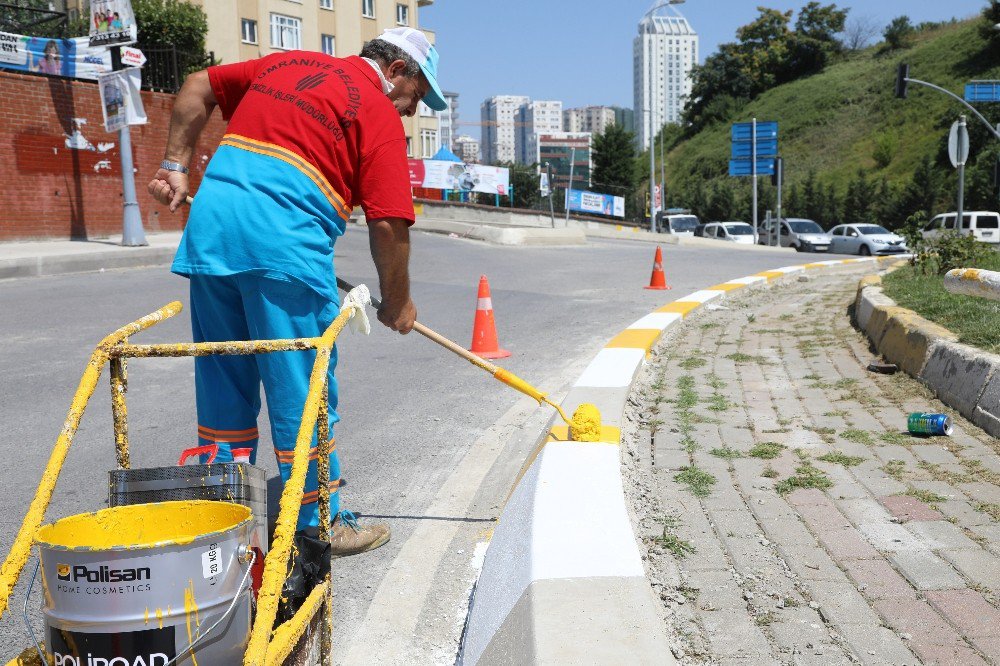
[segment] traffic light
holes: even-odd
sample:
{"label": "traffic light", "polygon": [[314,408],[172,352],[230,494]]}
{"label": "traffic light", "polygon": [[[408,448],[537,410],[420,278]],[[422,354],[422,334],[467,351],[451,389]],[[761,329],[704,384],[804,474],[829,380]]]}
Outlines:
{"label": "traffic light", "polygon": [[[773,172],[771,176],[771,184],[775,187],[777,187],[779,183],[779,172],[782,172],[783,168],[783,159],[779,157],[774,159],[774,168]],[[783,172],[782,175],[783,178]]]}
{"label": "traffic light", "polygon": [[895,97],[898,99],[907,99],[907,80],[909,76],[909,65],[905,63],[900,63],[897,69],[897,73],[895,85]]}

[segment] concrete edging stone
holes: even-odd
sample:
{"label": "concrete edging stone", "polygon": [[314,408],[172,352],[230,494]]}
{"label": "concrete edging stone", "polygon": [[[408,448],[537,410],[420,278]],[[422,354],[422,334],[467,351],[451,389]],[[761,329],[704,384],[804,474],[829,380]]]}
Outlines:
{"label": "concrete edging stone", "polygon": [[995,437],[1000,435],[1000,356],[958,342],[958,336],[949,330],[897,305],[884,293],[879,276],[867,276],[860,281],[855,302],[855,322],[865,332],[875,348],[887,361],[897,364],[905,372],[928,386],[940,400]]}

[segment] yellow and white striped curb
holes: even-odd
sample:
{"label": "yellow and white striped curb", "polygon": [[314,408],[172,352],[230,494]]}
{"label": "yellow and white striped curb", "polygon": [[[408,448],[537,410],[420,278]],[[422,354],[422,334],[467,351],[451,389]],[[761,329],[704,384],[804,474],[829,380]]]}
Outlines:
{"label": "yellow and white striped curb", "polygon": [[978,269],[967,269],[959,268],[949,271],[944,278],[944,285],[947,291],[957,294],[979,297],[995,301],[1000,301],[1000,272]]}
{"label": "yellow and white striped curb", "polygon": [[[657,608],[659,606],[645,580],[641,557],[628,514],[621,477],[620,443],[625,407],[633,382],[653,348],[666,333],[692,312],[747,287],[766,284],[788,275],[846,264],[876,262],[876,258],[823,261],[787,266],[717,284],[670,302],[634,322],[613,337],[591,361],[562,402],[562,407],[570,413],[583,403],[594,403],[602,412],[601,442],[568,442],[568,427],[551,423],[521,469],[490,542],[471,605],[459,663],[520,663],[511,656],[530,661],[545,656],[533,651],[539,645],[573,644],[567,655],[606,651],[609,645],[621,647],[621,655],[636,649],[622,633],[639,633],[649,638],[654,657],[648,663],[672,663]],[[589,612],[584,618],[565,616],[569,607],[602,609],[608,601],[595,591],[611,581],[633,590],[628,606],[607,613]],[[559,590],[560,603],[539,602],[532,591],[542,585]],[[549,655],[545,663],[561,664],[574,662]],[[620,632],[613,622],[627,621],[630,632]],[[632,653],[633,661],[646,663],[640,656]]]}

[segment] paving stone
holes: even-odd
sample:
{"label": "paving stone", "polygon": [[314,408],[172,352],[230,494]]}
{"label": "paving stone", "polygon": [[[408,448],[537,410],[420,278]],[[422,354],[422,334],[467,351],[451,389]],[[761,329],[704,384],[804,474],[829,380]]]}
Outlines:
{"label": "paving stone", "polygon": [[908,581],[918,590],[963,589],[966,585],[964,581],[947,562],[931,552],[925,551],[895,552],[889,557],[893,564]]}
{"label": "paving stone", "polygon": [[992,637],[985,637],[981,638],[971,638],[970,642],[974,645],[976,649],[982,653],[995,664],[1000,662],[1000,638]]}
{"label": "paving stone", "polygon": [[941,464],[956,464],[960,461],[954,455],[942,447],[935,445],[914,445],[910,449],[914,455],[923,460],[930,463]]}
{"label": "paving stone", "polygon": [[929,591],[924,595],[927,600],[945,619],[958,628],[963,635],[970,637],[991,637],[1000,638],[1000,611],[989,603],[981,594],[973,590],[965,589],[961,590]]}
{"label": "paving stone", "polygon": [[896,666],[916,664],[918,660],[906,646],[905,642],[891,630],[883,627],[872,627],[865,625],[846,625],[838,627],[838,631],[850,647],[855,657],[863,664],[867,666]]}
{"label": "paving stone", "polygon": [[984,539],[985,548],[995,555],[1000,556],[1000,524],[993,523],[993,524],[974,526],[969,529]]}
{"label": "paving stone", "polygon": [[791,505],[797,507],[808,505],[816,505],[827,506],[830,502],[829,498],[820,490],[812,488],[808,489],[798,489],[788,494],[785,500]]}
{"label": "paving stone", "polygon": [[848,574],[865,596],[873,600],[898,599],[905,599],[912,600],[916,598],[916,593],[914,589],[885,559],[878,559],[862,560],[845,562],[843,565]]}
{"label": "paving stone", "polygon": [[878,553],[861,535],[855,528],[851,527],[837,529],[818,532],[816,536],[834,560],[841,563],[851,560],[866,560],[878,557]]}
{"label": "paving stone", "polygon": [[843,581],[846,577],[822,548],[815,546],[791,546],[778,543],[777,547],[787,565],[792,572],[802,579],[809,580]]}
{"label": "paving stone", "polygon": [[798,510],[803,519],[815,532],[827,531],[838,529],[849,528],[850,524],[830,499],[824,504],[808,504],[797,506]]}
{"label": "paving stone", "polygon": [[878,550],[892,552],[923,549],[923,545],[915,536],[900,525],[892,522],[890,514],[879,502],[873,499],[836,501],[836,504],[865,538],[870,543]]}
{"label": "paving stone", "polygon": [[[823,646],[825,652],[829,651],[829,658],[835,658],[837,651],[831,640],[828,630],[816,612],[804,606],[804,608],[784,609],[778,611],[777,615],[779,619],[775,621],[767,628],[773,638],[775,646],[780,650],[797,651],[804,662],[814,657],[807,645],[814,646],[818,645]],[[805,614],[803,610],[808,612],[809,616]]]}
{"label": "paving stone", "polygon": [[703,613],[699,615],[715,654],[719,656],[766,660],[773,659],[768,642],[761,630],[754,624],[745,611],[716,611]]}
{"label": "paving stone", "polygon": [[947,500],[961,500],[965,499],[965,495],[954,487],[943,481],[914,479],[908,483],[914,488],[921,490],[930,492],[945,498]]}
{"label": "paving stone", "polygon": [[859,482],[873,495],[880,496],[904,493],[907,489],[907,485],[892,478],[881,469],[867,469],[863,466],[855,469],[854,473]]}
{"label": "paving stone", "polygon": [[935,664],[943,666],[959,665],[964,666],[987,666],[988,662],[981,658],[974,650],[963,643],[956,643],[944,645],[926,644],[914,639],[913,648],[924,664]]}
{"label": "paving stone", "polygon": [[913,454],[903,446],[897,445],[884,445],[873,447],[871,449],[881,462],[884,463],[894,460],[902,460],[909,468],[915,468],[917,464],[917,460]]}
{"label": "paving stone", "polygon": [[[942,550],[939,554],[974,584],[987,588],[995,594],[1000,596],[1000,558],[993,554],[980,548],[972,550]],[[1000,634],[1000,625],[998,625],[998,634]]]}
{"label": "paving stone", "polygon": [[920,500],[911,496],[900,495],[879,498],[881,502],[892,515],[904,522],[911,521],[928,521],[941,520],[943,516]]}
{"label": "paving stone", "polygon": [[987,525],[993,522],[991,517],[974,509],[968,502],[956,500],[950,500],[943,502],[939,502],[935,504],[938,510],[948,518],[957,520],[959,525],[963,527],[970,527],[982,525]]}
{"label": "paving stone", "polygon": [[908,633],[913,637],[911,649],[918,650],[918,644],[929,645],[953,645],[962,643],[957,631],[953,628],[923,600],[912,601],[899,599],[888,599],[875,602],[874,608],[885,620],[887,624],[900,633]]}
{"label": "paving stone", "polygon": [[987,482],[975,482],[973,483],[966,483],[958,484],[958,488],[970,498],[974,498],[978,501],[989,503],[1000,504],[1000,487]]}
{"label": "paving stone", "polygon": [[729,570],[691,571],[685,584],[698,590],[696,602],[698,608],[702,610],[721,610],[746,611],[746,602],[743,598],[742,591]]}
{"label": "paving stone", "polygon": [[846,624],[864,624],[874,627],[880,624],[879,618],[853,584],[847,581],[810,581],[807,585],[813,600],[821,605],[819,609],[822,616],[839,627]]}
{"label": "paving stone", "polygon": [[947,549],[954,550],[965,549],[980,550],[979,546],[972,540],[958,527],[949,522],[941,520],[933,521],[912,521],[906,525],[907,529],[916,535],[933,550]]}

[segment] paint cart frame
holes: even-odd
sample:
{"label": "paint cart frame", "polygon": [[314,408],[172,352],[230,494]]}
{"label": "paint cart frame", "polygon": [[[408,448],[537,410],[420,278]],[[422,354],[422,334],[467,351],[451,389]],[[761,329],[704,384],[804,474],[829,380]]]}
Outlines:
{"label": "paint cart frame", "polygon": [[[243,662],[244,666],[275,666],[286,663],[332,665],[332,582],[330,576],[310,593],[295,615],[272,631],[292,549],[294,532],[303,495],[313,432],[318,434],[319,539],[330,542],[329,477],[328,369],[334,343],[348,321],[359,312],[363,316],[363,305],[348,302],[322,335],[314,338],[138,345],[129,342],[130,337],[182,312],[182,304],[175,301],[122,327],[101,340],[90,357],[35,494],[11,548],[0,569],[0,618],[9,606],[10,597],[30,555],[35,535],[43,520],[59,476],[89,400],[96,389],[105,365],[109,366],[115,444],[119,470],[130,468],[127,403],[127,358],[236,355],[313,350],[317,351],[309,382],[309,388],[296,441],[291,472],[283,490],[271,547],[265,558],[263,578],[258,595],[257,612]],[[315,640],[302,640],[309,628],[319,632],[319,655],[315,654]],[[11,663],[27,663],[16,657]]]}

